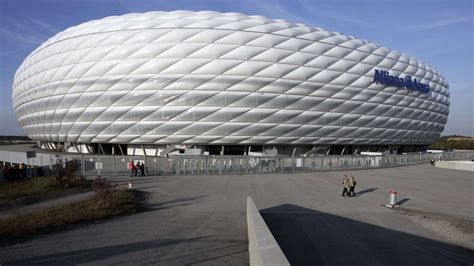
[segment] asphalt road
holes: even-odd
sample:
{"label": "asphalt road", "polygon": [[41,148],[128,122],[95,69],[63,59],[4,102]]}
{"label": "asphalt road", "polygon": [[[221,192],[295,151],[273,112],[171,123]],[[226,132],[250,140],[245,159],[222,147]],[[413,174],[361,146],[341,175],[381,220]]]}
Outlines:
{"label": "asphalt road", "polygon": [[[356,177],[358,197],[353,198],[341,197],[343,172],[334,172],[236,176],[165,176],[137,178],[134,186],[150,193],[149,210],[133,215],[77,227],[71,230],[52,233],[13,245],[0,247],[0,261],[1,265],[20,264],[46,264],[50,265],[87,264],[192,264],[249,264],[246,216],[246,197],[250,194],[292,265],[316,264],[329,265],[404,265],[445,265],[472,264],[474,260],[474,251],[446,234],[441,233],[402,212],[379,206],[387,203],[389,190],[397,190],[403,208],[438,213],[467,221],[468,232],[474,218],[473,198],[474,178],[471,172],[434,168],[430,164],[397,168],[355,171],[348,172]],[[128,177],[116,177],[115,181],[122,183],[128,181]]]}

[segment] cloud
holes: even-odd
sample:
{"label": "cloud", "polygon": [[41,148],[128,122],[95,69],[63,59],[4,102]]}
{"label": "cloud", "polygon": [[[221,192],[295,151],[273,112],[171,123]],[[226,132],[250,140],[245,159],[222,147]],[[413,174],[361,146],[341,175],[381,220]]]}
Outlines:
{"label": "cloud", "polygon": [[44,22],[35,19],[29,18],[28,20],[33,23],[24,23],[21,21],[8,18],[0,26],[0,35],[2,40],[10,40],[18,44],[26,46],[30,49],[32,45],[37,46],[39,45],[49,38],[54,33],[58,32],[59,30]]}
{"label": "cloud", "polygon": [[378,28],[377,26],[373,24],[368,22],[366,18],[360,18],[348,16],[348,13],[342,14],[340,12],[336,12],[331,8],[324,8],[320,6],[316,8],[314,4],[315,3],[298,0],[297,2],[301,5],[302,9],[310,13],[311,16],[320,17],[320,18],[332,20],[338,22],[366,27],[371,29]]}
{"label": "cloud", "polygon": [[468,16],[464,17],[461,17],[446,19],[432,22],[424,24],[420,24],[409,27],[409,28],[414,29],[426,30],[427,29],[434,29],[442,27],[448,26],[465,22],[472,21],[474,18],[474,16]]}
{"label": "cloud", "polygon": [[312,26],[313,22],[306,17],[300,14],[293,12],[285,6],[285,3],[281,3],[277,1],[256,1],[253,5],[253,9],[259,9],[270,15],[267,15],[273,19],[282,19],[290,21],[294,23],[303,23],[309,26]]}
{"label": "cloud", "polygon": [[374,28],[373,24],[367,22],[363,20],[357,18],[343,17],[339,15],[333,14],[324,13],[320,15],[337,21],[364,26],[370,28]]}
{"label": "cloud", "polygon": [[45,41],[45,40],[44,36],[41,36],[37,34],[30,34],[19,32],[14,30],[10,30],[2,26],[0,26],[0,35],[8,36],[8,38],[14,41],[22,44],[33,45],[38,45]]}
{"label": "cloud", "polygon": [[31,18],[29,18],[30,20],[31,21],[37,25],[41,26],[42,28],[46,29],[52,33],[56,33],[60,31],[60,30],[45,22]]}

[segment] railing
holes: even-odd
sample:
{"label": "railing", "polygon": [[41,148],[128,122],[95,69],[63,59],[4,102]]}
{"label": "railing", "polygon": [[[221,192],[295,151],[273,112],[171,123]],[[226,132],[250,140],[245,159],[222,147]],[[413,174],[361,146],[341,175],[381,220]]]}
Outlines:
{"label": "railing", "polygon": [[421,154],[367,156],[345,155],[339,155],[307,157],[260,157],[238,156],[175,156],[167,158],[160,157],[97,155],[68,155],[54,156],[51,160],[52,164],[56,160],[74,160],[80,165],[81,173],[86,176],[106,175],[127,175],[131,173],[127,166],[130,161],[140,161],[145,163],[147,175],[211,175],[215,174],[224,175],[273,173],[307,172],[316,171],[331,171],[385,168],[428,163],[432,160],[474,160],[474,150],[465,152],[449,152],[438,154],[427,153]]}

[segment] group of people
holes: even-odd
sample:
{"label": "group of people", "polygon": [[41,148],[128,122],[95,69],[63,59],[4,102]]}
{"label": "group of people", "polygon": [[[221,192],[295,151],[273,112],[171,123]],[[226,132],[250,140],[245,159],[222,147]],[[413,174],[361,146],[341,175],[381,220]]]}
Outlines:
{"label": "group of people", "polygon": [[27,177],[27,168],[25,164],[21,163],[22,164],[17,164],[11,165],[7,164],[2,167],[3,176],[6,182],[7,181],[12,181],[19,180],[23,179]]}
{"label": "group of people", "polygon": [[346,174],[343,180],[343,184],[344,186],[342,195],[343,197],[346,195],[350,197],[352,193],[352,196],[356,196],[355,191],[356,182],[354,177],[353,176],[349,176]]}
{"label": "group of people", "polygon": [[144,162],[141,162],[141,165],[139,161],[137,161],[135,165],[133,161],[130,161],[128,164],[128,168],[130,171],[130,176],[146,176],[146,171]]}

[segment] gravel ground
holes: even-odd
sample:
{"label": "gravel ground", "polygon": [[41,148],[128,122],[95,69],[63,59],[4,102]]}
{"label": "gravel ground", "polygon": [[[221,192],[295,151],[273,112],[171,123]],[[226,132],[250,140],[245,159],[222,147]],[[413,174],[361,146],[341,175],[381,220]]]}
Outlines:
{"label": "gravel ground", "polygon": [[446,215],[437,213],[427,212],[403,208],[400,213],[409,217],[413,221],[418,224],[444,238],[449,242],[453,244],[465,247],[470,249],[474,249],[474,220],[467,219],[450,215]]}

